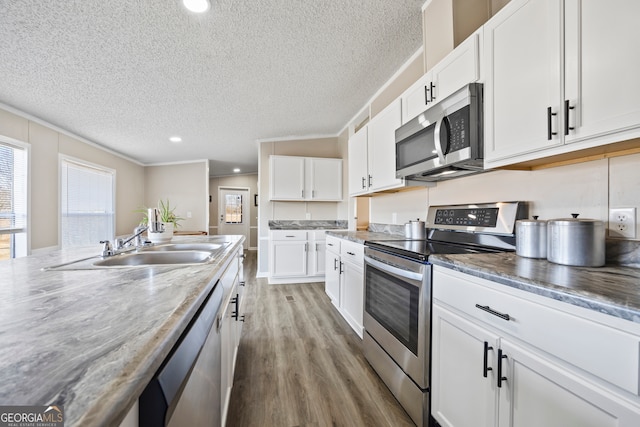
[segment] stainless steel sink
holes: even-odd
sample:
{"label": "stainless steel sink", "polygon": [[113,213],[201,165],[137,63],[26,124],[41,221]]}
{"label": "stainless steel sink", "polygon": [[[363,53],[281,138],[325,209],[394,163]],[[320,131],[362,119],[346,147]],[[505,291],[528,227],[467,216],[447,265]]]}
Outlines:
{"label": "stainless steel sink", "polygon": [[124,267],[139,266],[160,265],[193,264],[200,264],[205,263],[213,259],[214,255],[211,251],[181,250],[176,251],[167,250],[163,251],[146,251],[120,254],[92,262],[94,266],[103,267]]}
{"label": "stainless steel sink", "polygon": [[42,268],[46,271],[59,270],[82,270],[108,268],[156,266],[169,265],[195,265],[210,262],[232,242],[208,242],[206,243],[171,243],[141,248],[137,251],[126,252],[105,258],[96,256]]}

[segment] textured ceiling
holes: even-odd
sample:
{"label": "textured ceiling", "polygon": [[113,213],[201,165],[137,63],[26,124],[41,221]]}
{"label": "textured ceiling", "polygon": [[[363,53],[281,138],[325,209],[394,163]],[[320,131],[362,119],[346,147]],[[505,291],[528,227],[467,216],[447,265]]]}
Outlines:
{"label": "textured ceiling", "polygon": [[[421,46],[421,0],[213,0],[209,12],[199,16],[185,10],[179,0],[1,0],[0,5],[0,102],[25,112],[145,164],[210,159],[212,166],[211,175],[228,175],[234,166],[246,173],[257,171],[257,140],[290,136],[336,135],[390,77]],[[171,135],[180,135],[184,141],[178,145],[168,141]]]}

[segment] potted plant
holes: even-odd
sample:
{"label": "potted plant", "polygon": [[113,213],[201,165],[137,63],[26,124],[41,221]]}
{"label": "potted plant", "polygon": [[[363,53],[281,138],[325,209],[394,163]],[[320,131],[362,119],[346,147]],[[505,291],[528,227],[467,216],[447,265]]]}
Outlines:
{"label": "potted plant", "polygon": [[[148,238],[151,241],[155,243],[165,243],[171,240],[175,229],[179,228],[180,222],[185,218],[178,217],[175,213],[175,207],[171,207],[169,199],[165,201],[160,199],[157,207],[160,220],[164,226],[164,231],[156,233],[147,232]],[[135,211],[144,214],[140,224],[147,225],[149,221],[148,214],[148,208],[142,208]]]}

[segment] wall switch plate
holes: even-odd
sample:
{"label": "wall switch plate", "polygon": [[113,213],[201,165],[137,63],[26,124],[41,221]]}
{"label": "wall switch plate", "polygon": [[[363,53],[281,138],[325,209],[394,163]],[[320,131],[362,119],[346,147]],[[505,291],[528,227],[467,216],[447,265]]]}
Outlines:
{"label": "wall switch plate", "polygon": [[311,218],[311,213],[306,213],[305,216],[306,220],[310,220]]}
{"label": "wall switch plate", "polygon": [[636,239],[636,207],[632,208],[611,208],[609,211],[609,237],[628,239]]}

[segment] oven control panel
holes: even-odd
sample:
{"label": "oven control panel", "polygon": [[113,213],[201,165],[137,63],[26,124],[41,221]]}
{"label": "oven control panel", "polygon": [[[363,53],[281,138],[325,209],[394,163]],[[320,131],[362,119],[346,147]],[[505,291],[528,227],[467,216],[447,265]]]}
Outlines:
{"label": "oven control panel", "polygon": [[457,208],[453,209],[436,209],[434,224],[439,225],[475,226],[482,227],[495,227],[497,222],[499,209],[497,208]]}
{"label": "oven control panel", "polygon": [[502,202],[475,204],[447,205],[429,206],[427,214],[427,228],[444,230],[487,233],[501,235],[511,235],[515,233],[515,220],[528,218],[528,203],[517,201],[515,202]]}

